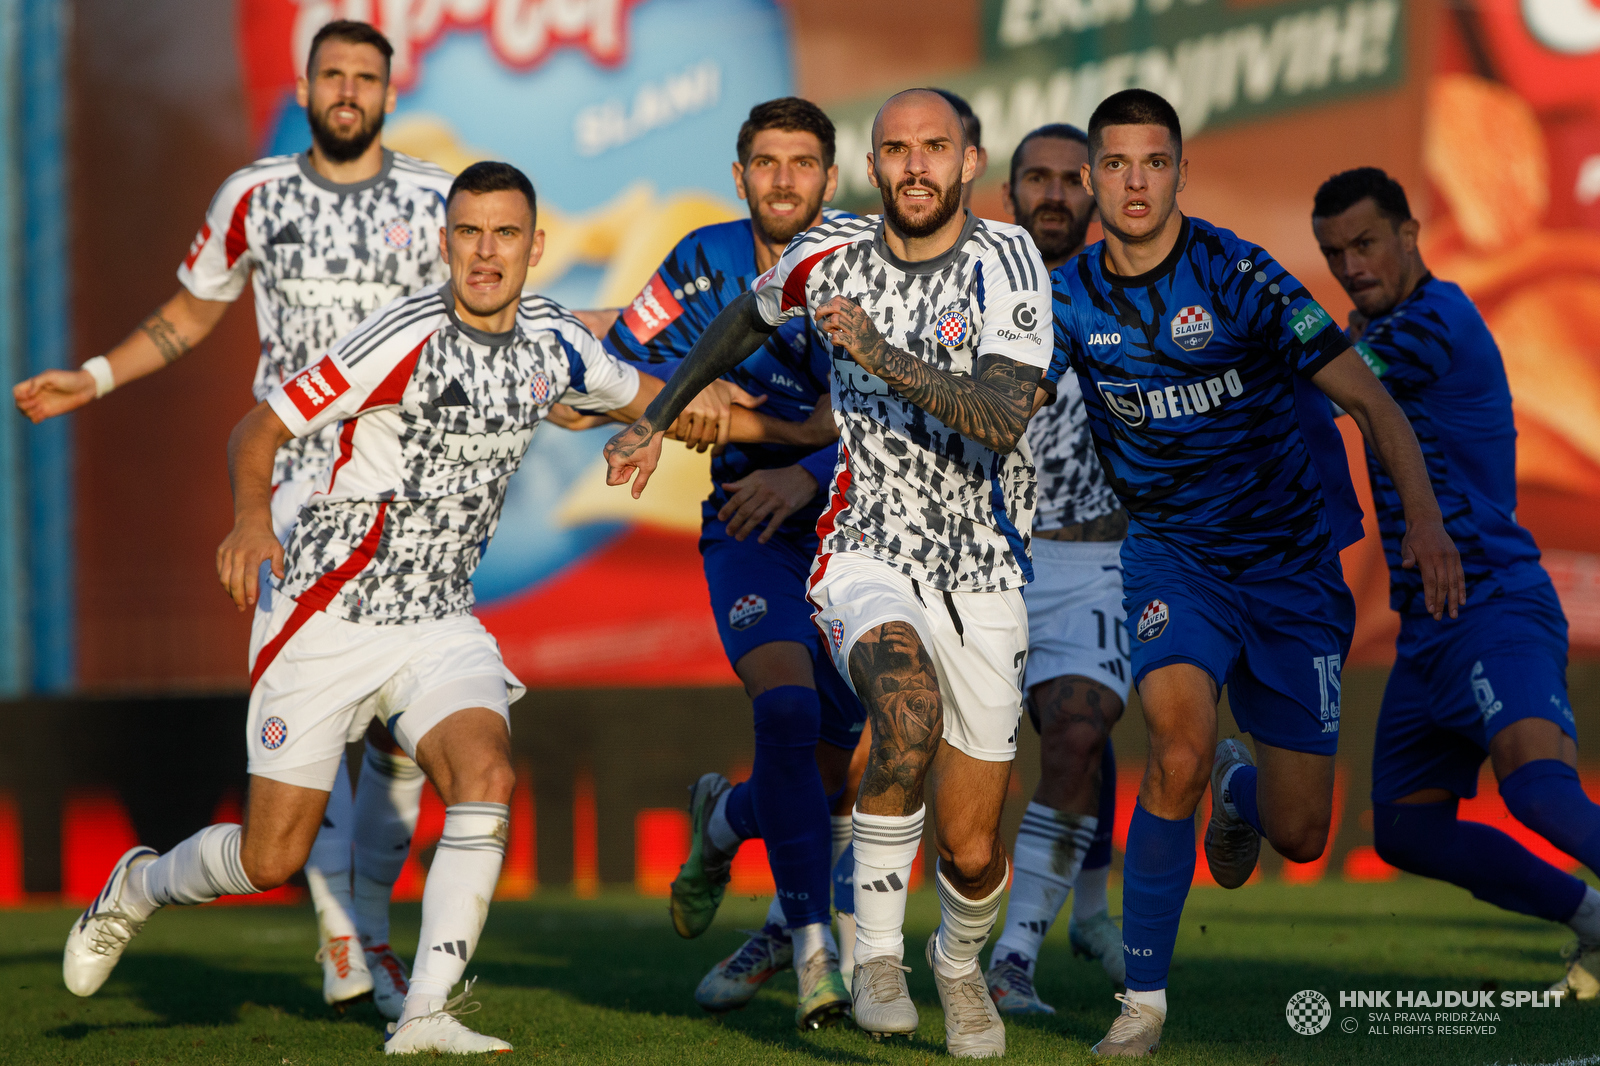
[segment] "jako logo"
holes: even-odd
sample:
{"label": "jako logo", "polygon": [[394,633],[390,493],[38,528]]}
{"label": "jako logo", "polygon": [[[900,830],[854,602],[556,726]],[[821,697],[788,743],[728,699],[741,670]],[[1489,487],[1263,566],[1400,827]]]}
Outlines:
{"label": "jako logo", "polygon": [[442,433],[442,441],[444,448],[443,458],[449,461],[472,462],[487,459],[503,459],[518,455],[525,450],[533,435],[533,430],[529,428],[510,432],[468,434],[460,433]]}
{"label": "jako logo", "polygon": [[1091,345],[1117,345],[1122,343],[1120,333],[1091,333],[1087,343]]}

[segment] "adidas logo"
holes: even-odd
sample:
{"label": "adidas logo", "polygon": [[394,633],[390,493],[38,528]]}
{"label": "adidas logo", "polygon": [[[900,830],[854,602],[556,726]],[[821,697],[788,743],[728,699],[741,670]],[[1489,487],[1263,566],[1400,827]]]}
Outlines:
{"label": "adidas logo", "polygon": [[295,223],[291,221],[268,240],[268,246],[275,246],[291,244],[303,244],[304,241]]}
{"label": "adidas logo", "polygon": [[877,880],[859,885],[863,889],[869,891],[876,891],[882,893],[904,890],[905,886],[896,873],[891,872],[886,879]]}
{"label": "adidas logo", "polygon": [[453,379],[435,402],[435,407],[471,407],[470,401],[458,379]]}
{"label": "adidas logo", "polygon": [[1024,928],[1037,935],[1046,935],[1051,923],[1034,920],[1032,921],[1019,921],[1016,925],[1020,928]]}
{"label": "adidas logo", "polygon": [[1120,680],[1127,680],[1126,667],[1124,661],[1118,658],[1099,663],[1099,668],[1115,676]]}
{"label": "adidas logo", "polygon": [[465,940],[459,940],[434,945],[431,951],[441,951],[464,960],[468,958],[468,949]]}

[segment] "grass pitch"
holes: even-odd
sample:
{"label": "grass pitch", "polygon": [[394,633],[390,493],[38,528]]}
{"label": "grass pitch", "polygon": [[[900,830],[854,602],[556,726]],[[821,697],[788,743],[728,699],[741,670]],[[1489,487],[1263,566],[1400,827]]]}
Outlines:
{"label": "grass pitch", "polygon": [[[1241,890],[1197,889],[1191,894],[1181,929],[1169,1000],[1172,1010],[1159,1060],[1169,1064],[1467,1064],[1600,1063],[1600,1003],[1491,1009],[1492,1019],[1409,1020],[1436,1031],[1398,1036],[1395,1019],[1370,1020],[1382,1010],[1339,1008],[1339,991],[1418,990],[1536,990],[1559,977],[1563,929],[1496,910],[1449,886],[1408,878],[1385,885],[1253,885]],[[794,977],[781,974],[747,1009],[714,1021],[696,1008],[691,994],[703,971],[742,941],[738,928],[759,924],[766,901],[731,899],[706,937],[686,943],[672,933],[663,902],[615,892],[587,902],[549,891],[529,903],[497,903],[471,973],[480,975],[482,1009],[469,1023],[512,1041],[517,1051],[498,1062],[596,1063],[929,1063],[944,1057],[942,1019],[921,947],[938,919],[934,892],[912,895],[907,956],[923,1022],[913,1041],[878,1044],[848,1027],[805,1035],[793,1029]],[[72,914],[63,910],[0,913],[0,1062],[52,1064],[270,1064],[274,1066],[369,1061],[381,1054],[381,1020],[369,1005],[339,1017],[322,1003],[310,910],[247,907],[172,909],[153,918],[104,990],[90,1000],[75,999],[60,984],[60,955]],[[1038,986],[1058,1015],[1008,1023],[1009,1062],[1084,1063],[1118,1007],[1097,965],[1070,957],[1063,921],[1047,942]],[[1284,1014],[1288,998],[1303,989],[1319,990],[1333,1003],[1331,1025],[1315,1036],[1290,1030]],[[397,906],[395,941],[409,951],[417,936],[418,908]],[[1492,1025],[1494,1033],[1440,1034],[1440,1024]]]}

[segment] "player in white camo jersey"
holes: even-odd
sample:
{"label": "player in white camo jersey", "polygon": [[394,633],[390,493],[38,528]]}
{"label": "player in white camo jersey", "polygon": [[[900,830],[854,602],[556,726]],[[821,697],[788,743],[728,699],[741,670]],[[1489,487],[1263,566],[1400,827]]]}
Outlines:
{"label": "player in white camo jersey", "polygon": [[[15,387],[17,405],[35,422],[81,407],[93,399],[171,363],[207,336],[249,283],[253,289],[261,352],[252,390],[257,400],[320,356],[376,309],[446,278],[436,234],[442,224],[451,175],[437,166],[384,149],[379,140],[385,114],[396,105],[388,71],[392,48],[383,34],[364,22],[336,21],[323,26],[313,39],[296,97],[307,112],[313,143],[307,152],[262,159],[228,177],[216,194],[178,274],[180,290],[120,345],[75,371],[49,370]],[[306,873],[318,917],[325,1000],[338,1007],[371,994],[380,1012],[396,1018],[407,987],[404,969],[388,945],[388,898],[402,867],[420,803],[423,775],[378,725],[370,733],[358,792],[353,798],[344,768]],[[279,538],[285,539],[336,446],[336,428],[293,441],[278,453],[273,474],[273,522]]]}
{"label": "player in white camo jersey", "polygon": [[[1068,934],[1073,953],[1096,959],[1119,988],[1125,971],[1120,930],[1110,916],[1107,895],[1116,782],[1109,732],[1123,713],[1129,682],[1119,549],[1128,524],[1094,449],[1078,381],[1069,373],[1052,382],[1047,372],[1040,399],[1049,401],[1030,422],[1027,434],[1037,468],[1039,500],[1030,544],[1036,579],[1024,590],[1029,616],[1030,649],[1025,680],[1028,714],[1041,738],[1041,776],[1013,849],[1014,869],[1006,915],[985,977],[1001,1013],[1055,1013],[1036,993],[1033,980],[1041,945],[1070,892],[1074,899]],[[1081,250],[1096,207],[1078,174],[1088,158],[1087,135],[1077,127],[1053,123],[1030,132],[1016,147],[1004,191],[1018,223],[1030,232],[1048,269],[1059,269]]]}
{"label": "player in white camo jersey", "polygon": [[609,481],[642,490],[659,454],[659,431],[704,384],[745,359],[789,316],[810,314],[833,348],[832,404],[842,443],[808,592],[835,663],[869,711],[873,744],[854,816],[857,941],[853,993],[855,1023],[874,1035],[910,1034],[918,1023],[901,964],[907,881],[922,833],[924,784],[932,777],[942,921],[926,952],[945,1012],[947,1048],[964,1058],[1003,1054],[1006,1036],[976,960],[998,910],[1008,867],[997,827],[1014,756],[1028,624],[1020,590],[1032,575],[1027,548],[1035,500],[1034,472],[1024,432],[1050,349],[1048,275],[1030,237],[1020,227],[981,220],[959,209],[962,185],[972,179],[977,159],[952,106],[932,90],[912,90],[892,96],[876,117],[868,172],[883,195],[884,217],[826,223],[795,238],[777,265],[715,320],[643,418],[608,444]]}
{"label": "player in white camo jersey", "polygon": [[[211,825],[163,856],[137,846],[119,860],[101,894],[68,935],[63,978],[79,996],[98,990],[148,916],[162,905],[202,903],[223,894],[256,892],[279,885],[306,861],[347,743],[378,717],[426,772],[447,805],[442,837],[424,889],[420,946],[400,1018],[385,1040],[387,1053],[504,1051],[511,1046],[460,1025],[469,990],[450,998],[480,937],[504,853],[514,772],[510,760],[509,707],[523,688],[503,664],[497,644],[472,614],[472,574],[494,532],[509,481],[539,424],[556,402],[636,417],[661,384],[610,356],[576,319],[548,300],[520,294],[527,272],[543,251],[531,186],[519,170],[499,162],[469,166],[453,185],[441,238],[452,280],[387,305],[311,366],[281,384],[236,427],[228,448],[237,524],[218,551],[218,577],[242,611],[255,605],[262,562],[282,580],[271,611],[257,611],[251,637],[251,695],[246,737],[251,778],[246,825]],[[273,457],[288,441],[313,435],[336,426],[338,457],[322,474],[285,548],[270,527]],[[805,428],[740,410],[733,438],[803,444]]]}

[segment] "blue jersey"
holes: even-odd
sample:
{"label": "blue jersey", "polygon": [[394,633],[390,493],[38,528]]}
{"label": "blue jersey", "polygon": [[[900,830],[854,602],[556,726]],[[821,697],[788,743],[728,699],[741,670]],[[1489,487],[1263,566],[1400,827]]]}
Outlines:
{"label": "blue jersey", "polygon": [[1097,452],[1131,520],[1130,537],[1150,536],[1176,547],[1219,578],[1253,580],[1312,570],[1361,537],[1360,514],[1331,406],[1309,378],[1350,345],[1326,313],[1265,251],[1201,220],[1186,218],[1175,248],[1161,264],[1142,276],[1122,277],[1107,270],[1103,243],[1087,250],[1053,273],[1056,352],[1051,374],[1058,377],[1069,364],[1078,376]]}
{"label": "blue jersey", "polygon": [[[747,219],[704,227],[691,232],[675,246],[641,292],[621,313],[605,340],[606,349],[665,378],[674,371],[716,316],[758,277],[751,221]],[[725,377],[751,394],[769,397],[760,409],[766,415],[791,421],[804,421],[830,387],[831,356],[827,346],[814,339],[807,316],[798,316],[775,330],[768,342]],[[815,451],[772,445],[731,444],[712,460],[712,492],[702,507],[703,522],[710,523],[729,496],[722,484],[738,480],[754,470],[778,468],[803,463],[823,487],[832,479],[838,446]],[[779,531],[782,536],[815,538],[817,521],[827,497],[823,492],[786,519]],[[832,210],[829,217],[852,217]]]}
{"label": "blue jersey", "polygon": [[[1516,523],[1515,437],[1511,397],[1500,352],[1479,312],[1458,285],[1429,277],[1391,311],[1370,322],[1357,349],[1409,419],[1419,441],[1448,532],[1460,553],[1470,602],[1539,585],[1547,580],[1533,536]],[[1400,568],[1404,515],[1398,491],[1368,449],[1368,463],[1381,536],[1391,576],[1391,606],[1402,614],[1427,615],[1420,574]]]}

